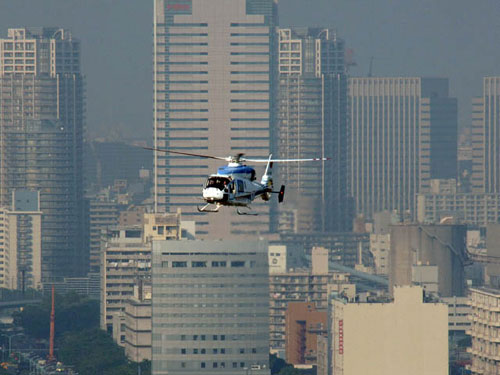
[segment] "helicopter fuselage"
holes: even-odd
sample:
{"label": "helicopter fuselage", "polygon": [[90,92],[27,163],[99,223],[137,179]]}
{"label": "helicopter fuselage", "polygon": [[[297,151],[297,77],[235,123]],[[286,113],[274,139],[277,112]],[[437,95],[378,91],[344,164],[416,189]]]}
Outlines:
{"label": "helicopter fuselage", "polygon": [[244,165],[230,165],[218,169],[218,173],[209,176],[203,189],[203,199],[208,203],[226,206],[248,206],[256,197],[261,196],[264,200],[268,200],[272,189],[272,185],[263,184],[255,180],[255,169]]}

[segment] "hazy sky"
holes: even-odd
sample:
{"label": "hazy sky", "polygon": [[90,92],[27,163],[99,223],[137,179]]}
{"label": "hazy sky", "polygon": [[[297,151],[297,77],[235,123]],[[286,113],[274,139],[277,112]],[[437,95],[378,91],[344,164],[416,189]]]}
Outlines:
{"label": "hazy sky", "polygon": [[[336,28],[339,34],[354,51],[354,58],[358,65],[351,70],[352,75],[366,75],[373,55],[373,75],[441,76],[450,78],[451,91],[459,100],[461,126],[468,125],[470,120],[471,97],[481,94],[482,76],[500,75],[500,0],[280,0],[280,26],[327,26]],[[29,26],[59,26],[70,28],[75,36],[82,41],[82,62],[87,84],[87,125],[91,135],[124,135],[128,137],[148,139],[152,136],[152,0],[0,0],[0,34],[5,37],[8,27]]]}

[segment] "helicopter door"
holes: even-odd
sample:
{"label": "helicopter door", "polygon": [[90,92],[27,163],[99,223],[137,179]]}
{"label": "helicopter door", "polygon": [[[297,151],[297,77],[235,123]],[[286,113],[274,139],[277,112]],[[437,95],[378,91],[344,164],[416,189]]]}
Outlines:
{"label": "helicopter door", "polygon": [[237,184],[238,195],[240,195],[240,194],[245,192],[244,186],[244,182],[240,180],[236,180]]}

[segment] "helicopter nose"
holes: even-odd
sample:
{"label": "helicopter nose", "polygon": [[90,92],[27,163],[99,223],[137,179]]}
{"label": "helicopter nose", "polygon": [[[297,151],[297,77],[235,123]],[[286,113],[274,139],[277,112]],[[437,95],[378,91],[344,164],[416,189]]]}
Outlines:
{"label": "helicopter nose", "polygon": [[203,198],[206,200],[214,201],[221,200],[223,197],[223,191],[220,190],[216,188],[210,187],[212,188],[207,188],[203,189]]}

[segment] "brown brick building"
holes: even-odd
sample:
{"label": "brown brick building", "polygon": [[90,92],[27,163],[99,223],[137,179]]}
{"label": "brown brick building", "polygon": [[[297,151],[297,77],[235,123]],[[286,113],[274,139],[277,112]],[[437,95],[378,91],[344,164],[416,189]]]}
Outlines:
{"label": "brown brick building", "polygon": [[317,335],[322,335],[326,336],[327,332],[327,311],[317,311],[314,303],[308,302],[289,302],[286,312],[286,340],[285,344],[286,354],[286,361],[294,365],[301,364],[315,364],[317,357]]}

